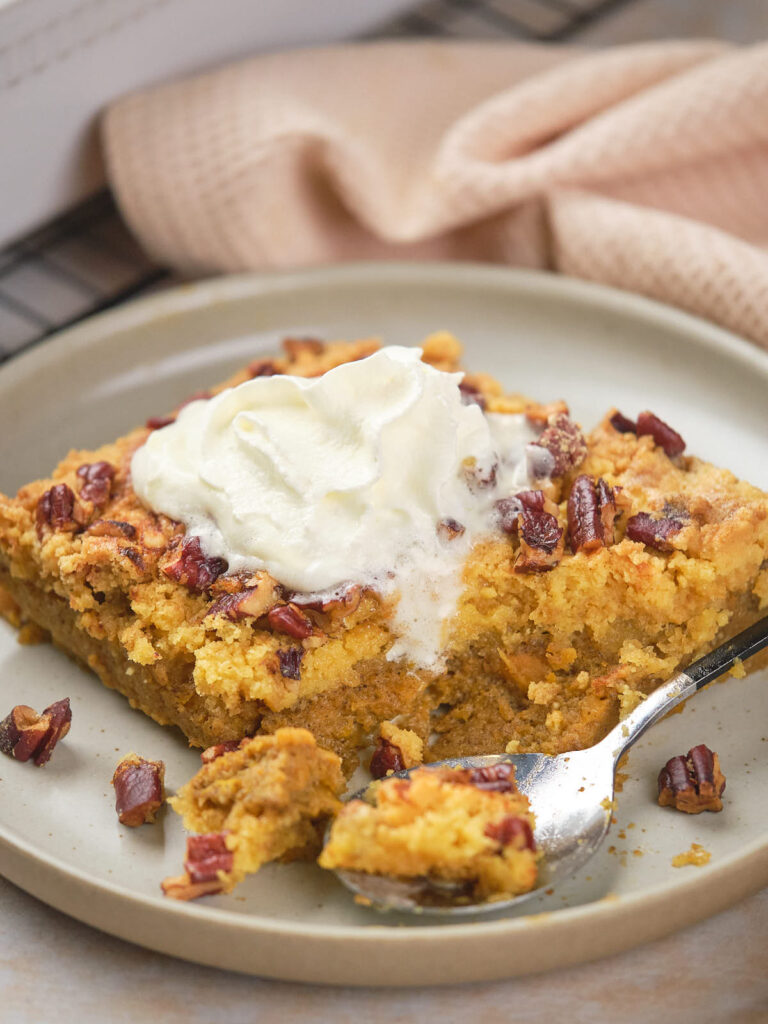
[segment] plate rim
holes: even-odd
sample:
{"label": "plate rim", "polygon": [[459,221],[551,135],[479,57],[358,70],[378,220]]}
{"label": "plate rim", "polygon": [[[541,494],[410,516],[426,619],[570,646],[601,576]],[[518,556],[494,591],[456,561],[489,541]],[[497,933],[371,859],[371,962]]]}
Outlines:
{"label": "plate rim", "polygon": [[[520,291],[626,315],[685,334],[687,339],[728,356],[768,378],[768,353],[755,344],[691,314],[638,295],[588,281],[550,273],[468,263],[420,263],[367,261],[289,271],[228,275],[185,284],[109,309],[39,342],[0,365],[0,381],[28,378],[46,359],[49,348],[68,348],[71,356],[99,341],[109,344],[110,336],[163,319],[265,294],[341,286],[385,286],[386,282],[414,284],[425,281],[441,286]],[[205,920],[207,927],[253,936],[341,942],[352,939],[359,945],[398,949],[418,941],[431,945],[518,935],[536,925],[546,932],[579,924],[596,927],[619,912],[630,915],[637,904],[662,901],[673,892],[694,909],[667,929],[661,922],[650,937],[657,937],[716,912],[735,900],[720,904],[711,894],[730,882],[738,888],[739,898],[768,884],[768,833],[698,873],[623,896],[607,897],[586,904],[517,917],[466,923],[435,923],[412,929],[383,924],[359,925],[323,925],[242,914],[204,905],[171,903],[92,876],[23,840],[0,822],[0,866],[8,879],[37,896],[45,886],[27,878],[25,870],[5,869],[15,856],[98,891],[100,901],[119,909],[127,904],[164,914],[177,921]],[[104,910],[78,914],[43,895],[44,901],[87,923],[128,939],[116,920],[113,927],[104,923]],[[750,884],[736,886],[739,866],[750,860],[755,868]],[[474,972],[450,981],[481,980],[501,975]],[[134,938],[130,939],[174,955],[173,950]],[[618,950],[636,944],[630,936],[625,943],[612,947]],[[290,972],[269,975],[296,979],[298,974]],[[200,962],[218,962],[195,955]],[[581,953],[575,963],[588,959]]]}

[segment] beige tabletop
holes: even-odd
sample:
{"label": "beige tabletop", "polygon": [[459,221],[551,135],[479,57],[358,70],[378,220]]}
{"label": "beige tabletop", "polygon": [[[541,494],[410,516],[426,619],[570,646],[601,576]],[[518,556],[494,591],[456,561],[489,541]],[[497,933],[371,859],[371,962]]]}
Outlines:
{"label": "beige tabletop", "polygon": [[246,1024],[297,1024],[308,1022],[398,1024],[427,1020],[444,1024],[556,1022],[571,1024],[720,1024],[764,1024],[768,1019],[768,890],[704,922],[658,942],[601,961],[563,971],[498,983],[407,990],[332,988],[266,981],[181,962],[128,944],[80,924],[51,909],[6,882],[0,880],[0,913],[3,925],[0,941],[0,1017],[4,1024],[55,1024],[150,1021],[154,1024]]}

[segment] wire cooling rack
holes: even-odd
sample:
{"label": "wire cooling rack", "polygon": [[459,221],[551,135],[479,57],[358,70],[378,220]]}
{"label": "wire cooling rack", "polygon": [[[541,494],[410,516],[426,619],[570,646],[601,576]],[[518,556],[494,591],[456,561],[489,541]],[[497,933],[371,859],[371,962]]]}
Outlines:
{"label": "wire cooling rack", "polygon": [[[173,281],[170,274],[143,253],[123,224],[109,194],[106,190],[0,253],[0,361],[91,314]],[[415,4],[408,13],[377,27],[365,37],[509,38],[540,41],[562,41],[578,35],[579,31],[619,7],[631,4],[638,0],[428,0]]]}

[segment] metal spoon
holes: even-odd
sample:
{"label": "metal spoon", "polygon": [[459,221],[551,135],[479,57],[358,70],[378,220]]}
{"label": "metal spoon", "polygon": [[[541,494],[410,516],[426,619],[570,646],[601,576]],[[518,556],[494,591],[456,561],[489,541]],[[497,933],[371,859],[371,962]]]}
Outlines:
{"label": "metal spoon", "polygon": [[[535,839],[543,854],[536,889],[506,900],[473,902],[470,885],[439,883],[425,878],[405,879],[368,874],[360,871],[340,870],[336,872],[342,883],[377,909],[456,916],[498,911],[518,905],[544,887],[550,887],[576,873],[597,850],[608,832],[612,814],[617,762],[636,740],[673,708],[734,666],[736,660],[745,661],[768,645],[768,616],[701,658],[652,693],[594,747],[553,757],[537,753],[464,757],[438,762],[433,766],[476,768],[507,762],[514,764],[518,789],[529,797],[536,820]],[[395,777],[407,778],[410,771],[401,771]],[[367,787],[350,798],[364,797]]]}

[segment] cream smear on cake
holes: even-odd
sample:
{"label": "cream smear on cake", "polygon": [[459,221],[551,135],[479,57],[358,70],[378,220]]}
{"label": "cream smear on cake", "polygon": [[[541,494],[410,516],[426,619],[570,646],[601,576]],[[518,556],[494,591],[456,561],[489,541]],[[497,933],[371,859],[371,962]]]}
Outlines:
{"label": "cream smear on cake", "polygon": [[[199,536],[205,555],[225,557],[230,571],[266,569],[286,587],[309,594],[330,592],[349,582],[370,586],[386,597],[398,596],[393,626],[398,637],[388,656],[405,656],[418,666],[436,666],[443,625],[454,614],[461,589],[461,567],[474,542],[493,528],[493,501],[531,486],[529,464],[534,454],[547,456],[541,448],[527,449],[538,433],[522,415],[485,414],[477,404],[465,404],[459,387],[463,374],[441,372],[421,361],[421,350],[391,345],[364,359],[339,366],[314,379],[283,375],[253,379],[207,400],[196,400],[183,407],[174,423],[153,432],[132,459],[133,488],[146,505],[183,523],[189,536]],[[465,528],[451,539],[437,524],[451,519]]]}

